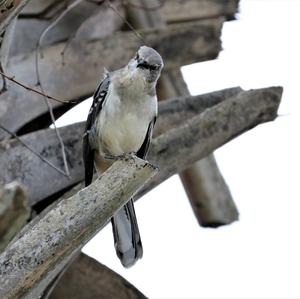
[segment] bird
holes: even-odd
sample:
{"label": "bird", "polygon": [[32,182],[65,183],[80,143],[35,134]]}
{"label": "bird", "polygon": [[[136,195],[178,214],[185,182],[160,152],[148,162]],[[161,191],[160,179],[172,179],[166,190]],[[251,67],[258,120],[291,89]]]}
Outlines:
{"label": "bird", "polygon": [[[91,184],[95,167],[98,172],[104,172],[117,159],[123,155],[134,153],[137,157],[145,159],[148,151],[157,115],[157,104],[156,85],[164,65],[161,55],[153,48],[146,46],[141,46],[127,65],[118,70],[110,72],[106,71],[104,78],[95,90],[91,107],[88,114],[83,139],[83,157],[85,172],[85,186]],[[114,214],[111,220],[113,232],[115,250],[122,264],[126,268],[131,267],[144,254],[132,197],[121,209]]]}

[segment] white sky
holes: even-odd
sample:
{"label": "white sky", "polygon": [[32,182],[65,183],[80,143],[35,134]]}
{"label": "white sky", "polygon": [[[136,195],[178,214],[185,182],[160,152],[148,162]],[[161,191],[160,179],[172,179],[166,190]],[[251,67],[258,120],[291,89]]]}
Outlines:
{"label": "white sky", "polygon": [[[240,221],[229,226],[216,229],[205,229],[198,226],[179,179],[176,175],[135,203],[144,249],[144,257],[132,269],[123,269],[114,252],[111,226],[107,227],[85,246],[84,252],[100,261],[119,273],[151,298],[300,298],[300,244],[299,240],[300,220],[299,172],[300,166],[299,126],[300,66],[300,0],[241,0],[241,7],[238,21],[225,23],[223,31],[223,51],[217,60],[184,67],[183,72],[192,94],[198,94],[239,85],[245,89],[279,85],[284,86],[284,94],[280,112],[281,116],[274,122],[260,126],[232,141],[215,152],[221,170],[229,186],[240,212]],[[87,114],[88,105],[82,104],[68,117],[84,120]]]}

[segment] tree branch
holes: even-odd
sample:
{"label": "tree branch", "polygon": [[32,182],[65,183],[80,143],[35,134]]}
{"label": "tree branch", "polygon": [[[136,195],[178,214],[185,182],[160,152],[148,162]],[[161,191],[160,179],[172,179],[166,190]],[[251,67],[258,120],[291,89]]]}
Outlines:
{"label": "tree branch", "polygon": [[[43,79],[44,89],[55,98],[62,98],[68,100],[81,99],[92,94],[101,76],[104,66],[110,69],[116,69],[124,65],[134,54],[140,44],[135,35],[130,32],[123,32],[114,34],[104,40],[100,39],[76,44],[76,51],[70,48],[68,52],[69,59],[62,66],[60,54],[65,44],[43,48],[44,58],[40,63],[40,74]],[[221,47],[220,36],[222,20],[215,19],[213,20],[190,23],[183,25],[173,25],[164,30],[148,30],[142,33],[148,45],[157,49],[165,59],[166,65],[170,67],[183,65],[189,63],[201,61],[217,57]],[[0,95],[0,106],[4,107],[0,111],[0,118],[3,124],[11,131],[16,131],[30,121],[47,112],[47,109],[38,94],[29,95],[25,93],[23,88],[11,87],[5,95]],[[18,80],[32,86],[36,83],[36,79],[33,54],[10,59],[9,73],[18,74]],[[53,103],[54,108],[62,103]],[[6,135],[0,134],[0,139]],[[66,86],[73,86],[67,89]],[[89,72],[84,71],[89,68]]]}
{"label": "tree branch", "polygon": [[280,102],[283,88],[279,87],[273,87],[262,89],[244,91],[233,97],[226,100],[217,105],[207,109],[202,113],[186,121],[184,125],[172,129],[154,139],[151,146],[149,154],[149,160],[160,167],[159,175],[154,178],[139,194],[143,194],[149,191],[172,175],[181,171],[192,165],[196,161],[200,160],[205,157],[213,151],[232,139],[262,123],[274,120],[277,116],[277,112]]}
{"label": "tree branch", "polygon": [[49,99],[62,103],[77,103],[74,101],[70,101],[58,99],[46,94],[45,93],[31,87],[30,87],[23,83],[15,79],[15,76],[9,76],[2,71],[0,71],[0,74],[7,79],[12,82],[22,87],[26,90],[31,91],[48,99]]}
{"label": "tree branch", "polygon": [[[17,297],[34,298],[38,296],[52,280],[76,254],[76,250],[80,249],[90,237],[103,227],[117,209],[156,171],[152,168],[144,167],[145,161],[136,158],[135,161],[129,159],[129,165],[122,161],[116,163],[101,178],[97,180],[89,187],[80,191],[76,195],[65,200],[60,201],[26,231],[0,256],[0,282],[3,287],[0,292],[1,296],[5,298],[13,298]],[[138,193],[136,199],[175,173],[181,171],[206,155],[216,148],[245,131],[250,129],[262,122],[270,121],[276,118],[282,92],[281,87],[272,88],[242,92],[209,108],[189,120],[184,124],[178,127],[170,129],[153,140],[148,159],[158,164],[160,168],[159,174]],[[127,189],[120,188],[125,185]],[[139,166],[134,162],[139,161]]]}
{"label": "tree branch", "polygon": [[[159,158],[162,154],[156,143],[160,140],[160,144],[167,146],[168,142],[167,137],[171,131],[179,138],[173,149],[176,152],[170,153],[165,159],[172,167],[176,167],[176,171],[171,169],[166,165],[170,172],[167,176],[185,169],[190,165],[190,157],[195,162],[206,156],[209,150],[213,151],[222,144],[261,122],[274,120],[281,97],[282,88],[273,87],[264,89],[245,91],[236,94],[236,89],[225,90],[204,95],[187,97],[161,102],[159,106],[159,114],[155,131],[157,138],[153,139],[149,161],[156,161],[158,166],[165,165]],[[84,123],[78,123],[73,125],[61,128],[61,133],[67,150],[73,153],[68,156],[70,168],[71,179],[57,176],[56,172],[50,168],[44,171],[42,161],[28,153],[14,140],[9,140],[0,144],[0,169],[7,170],[0,173],[0,181],[5,182],[17,180],[24,184],[28,189],[30,205],[33,205],[48,196],[75,184],[83,179],[82,150],[81,152]],[[55,165],[63,165],[59,152],[59,145],[56,140],[53,130],[47,129],[23,136],[22,140],[42,154]],[[181,133],[180,129],[191,130],[196,130],[190,122],[196,119],[201,120],[207,116],[208,110],[211,122],[217,126],[207,132],[209,126],[204,122],[200,122],[196,132],[208,133],[204,136]],[[191,156],[190,147],[192,141],[202,146],[195,156]],[[228,119],[220,118],[220,108]],[[179,149],[185,149],[186,153],[182,156]],[[182,139],[181,137],[189,136],[191,140]],[[249,114],[254,109],[255,113]],[[221,121],[226,122],[221,125]],[[239,121],[239,126],[235,125]]]}
{"label": "tree branch", "polygon": [[132,157],[124,161],[117,161],[98,179],[90,186],[80,191],[74,196],[60,202],[27,232],[11,245],[7,249],[0,257],[0,298],[37,298],[48,284],[92,237],[109,221],[113,214],[133,196],[139,188],[145,184],[153,175],[157,173],[157,169],[146,162],[136,157]]}

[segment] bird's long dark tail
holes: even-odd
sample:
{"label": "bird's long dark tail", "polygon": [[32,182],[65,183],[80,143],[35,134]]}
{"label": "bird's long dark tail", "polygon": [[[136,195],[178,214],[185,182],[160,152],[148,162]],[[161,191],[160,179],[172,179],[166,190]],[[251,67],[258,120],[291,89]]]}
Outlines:
{"label": "bird's long dark tail", "polygon": [[123,266],[127,268],[135,264],[136,261],[141,258],[143,254],[143,250],[140,236],[136,217],[134,207],[133,201],[131,198],[130,201],[125,205],[113,216],[112,220],[112,224],[114,239],[115,248],[118,256]]}

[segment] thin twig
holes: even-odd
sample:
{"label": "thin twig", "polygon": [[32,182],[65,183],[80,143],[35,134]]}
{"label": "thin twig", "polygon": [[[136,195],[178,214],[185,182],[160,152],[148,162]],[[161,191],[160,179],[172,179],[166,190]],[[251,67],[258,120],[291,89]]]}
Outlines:
{"label": "thin twig", "polygon": [[1,61],[0,62],[0,71],[2,78],[3,83],[2,88],[0,91],[0,94],[5,93],[3,92],[7,91],[7,87],[6,78],[3,74],[3,69]]}
{"label": "thin twig", "polygon": [[9,80],[22,87],[27,90],[34,92],[47,98],[61,103],[77,103],[73,101],[71,101],[58,99],[48,95],[38,90],[32,88],[17,80],[16,80],[14,76],[12,77],[7,75],[1,71],[0,70],[0,75]]}
{"label": "thin twig", "polygon": [[72,3],[73,4],[68,5],[64,11],[50,24],[45,29],[42,33],[38,41],[36,49],[36,55],[40,53],[41,53],[42,56],[41,45],[42,41],[45,36],[52,28],[56,26],[59,21],[71,10],[75,7],[81,2],[84,0],[77,0]]}
{"label": "thin twig", "polygon": [[[66,157],[65,147],[59,131],[55,123],[55,117],[54,115],[52,106],[49,101],[47,97],[44,97],[45,102],[47,106],[50,116],[52,124],[53,124],[56,135],[61,147],[62,156],[64,164],[66,176],[67,175],[69,178],[70,174],[68,164]],[[36,72],[38,84],[40,87],[42,93],[44,94],[44,90],[41,82],[39,70],[38,66],[38,54],[37,52],[36,59]]]}
{"label": "thin twig", "polygon": [[65,65],[65,53],[67,49],[71,43],[74,38],[75,38],[77,31],[70,36],[65,44],[63,49],[60,54],[61,54],[62,65]]}
{"label": "thin twig", "polygon": [[116,8],[111,4],[110,0],[106,0],[106,2],[109,8],[111,8],[124,22],[134,33],[144,44],[146,44],[145,40],[143,38],[140,33],[138,33],[126,18],[122,16]]}
{"label": "thin twig", "polygon": [[[37,43],[35,57],[35,65],[36,69],[37,83],[40,87],[42,92],[44,93],[44,91],[40,77],[39,68],[39,55],[40,53],[42,58],[42,54],[41,47],[42,41],[45,36],[52,28],[56,26],[59,21],[71,10],[75,7],[81,2],[84,0],[76,0],[76,1],[69,5],[67,7],[42,33]],[[66,156],[65,147],[59,131],[55,123],[55,118],[51,104],[49,102],[48,98],[45,97],[45,102],[48,108],[48,109],[51,119],[53,125],[58,139],[61,147],[61,150],[66,174],[69,176],[69,170],[67,161]]]}
{"label": "thin twig", "polygon": [[25,147],[31,152],[48,165],[54,169],[58,172],[68,177],[68,175],[63,171],[57,167],[51,162],[49,161],[36,151],[33,149],[23,141],[22,140],[22,139],[13,132],[12,132],[5,127],[0,123],[0,128],[4,131],[11,135],[12,136],[17,140]]}

